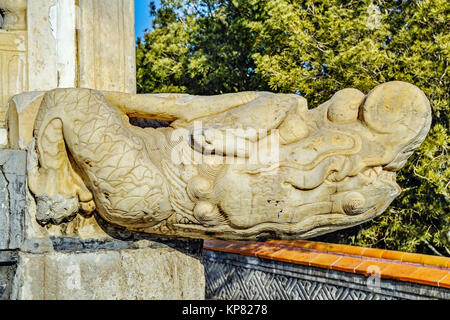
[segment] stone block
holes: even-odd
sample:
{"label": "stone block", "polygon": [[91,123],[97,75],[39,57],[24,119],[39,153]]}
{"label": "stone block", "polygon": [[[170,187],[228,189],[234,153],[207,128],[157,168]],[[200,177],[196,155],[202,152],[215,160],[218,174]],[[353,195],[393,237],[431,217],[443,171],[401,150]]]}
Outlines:
{"label": "stone block", "polygon": [[54,252],[38,254],[20,252],[17,270],[14,280],[11,298],[23,300],[85,300],[156,299],[204,299],[205,287],[204,269],[200,260],[170,247],[151,247],[113,251],[114,250],[102,250],[87,252]]}
{"label": "stone block", "polygon": [[11,98],[9,102],[7,114],[9,137],[9,146],[13,149],[25,149],[33,139],[33,133],[34,123],[42,101],[45,92],[35,91],[33,92],[27,92],[16,95]]}

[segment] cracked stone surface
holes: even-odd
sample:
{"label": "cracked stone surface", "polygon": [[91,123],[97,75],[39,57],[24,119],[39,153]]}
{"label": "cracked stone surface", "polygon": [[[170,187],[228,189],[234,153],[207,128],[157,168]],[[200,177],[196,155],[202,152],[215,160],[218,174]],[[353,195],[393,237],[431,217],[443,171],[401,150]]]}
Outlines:
{"label": "cracked stone surface", "polygon": [[24,220],[26,205],[26,152],[17,150],[0,150],[0,250],[9,249],[19,249],[22,243],[24,236]]}

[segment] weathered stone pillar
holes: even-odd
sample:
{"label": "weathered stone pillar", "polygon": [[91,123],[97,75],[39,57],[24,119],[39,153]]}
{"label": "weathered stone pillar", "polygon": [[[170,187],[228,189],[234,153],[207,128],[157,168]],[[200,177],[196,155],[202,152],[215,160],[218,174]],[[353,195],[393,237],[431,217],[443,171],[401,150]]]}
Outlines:
{"label": "weathered stone pillar", "polygon": [[59,87],[79,87],[132,93],[136,92],[135,61],[134,1],[129,0],[0,0],[0,10],[3,14],[0,29],[0,148],[8,146],[7,135],[6,112],[9,97],[25,91],[37,91],[48,90]]}
{"label": "weathered stone pillar", "polygon": [[5,147],[8,142],[7,135],[6,112],[8,100],[12,95],[28,90],[27,53],[26,1],[27,0],[0,0],[0,12],[2,15],[0,29],[0,148]]}
{"label": "weathered stone pillar", "polygon": [[46,90],[58,87],[78,87],[134,93],[136,89],[135,70],[134,15],[134,1],[128,0],[34,0],[28,2],[28,54],[30,73],[30,91]]}
{"label": "weathered stone pillar", "polygon": [[0,250],[13,250],[18,249],[22,246],[24,235],[24,222],[26,206],[26,152],[21,150],[0,150]]}
{"label": "weathered stone pillar", "polygon": [[79,66],[79,87],[131,93],[136,93],[136,70],[135,47],[134,14],[134,1],[128,0],[79,0],[78,48]]}

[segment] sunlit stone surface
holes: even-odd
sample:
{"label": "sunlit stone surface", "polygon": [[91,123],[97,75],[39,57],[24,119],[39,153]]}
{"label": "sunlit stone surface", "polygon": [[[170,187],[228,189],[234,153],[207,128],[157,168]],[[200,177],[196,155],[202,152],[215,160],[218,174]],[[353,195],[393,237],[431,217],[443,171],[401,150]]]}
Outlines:
{"label": "sunlit stone surface", "polygon": [[[420,89],[405,82],[390,82],[378,86],[366,95],[352,88],[337,92],[329,101],[314,109],[308,110],[306,101],[299,96],[264,92],[246,92],[213,96],[162,95],[134,95],[83,89],[58,89],[41,94],[39,102],[30,103],[31,108],[39,108],[34,126],[34,147],[29,150],[35,161],[29,169],[28,184],[37,201],[37,219],[44,224],[57,224],[72,218],[79,213],[88,216],[96,209],[103,218],[111,223],[142,232],[197,238],[256,239],[261,237],[295,239],[305,238],[352,226],[369,220],[382,213],[401,190],[395,181],[396,173],[425,138],[430,126],[431,112],[428,100]],[[127,115],[169,121],[171,126],[164,128],[140,128],[130,125]],[[30,129],[21,131],[28,140],[31,136]]]}

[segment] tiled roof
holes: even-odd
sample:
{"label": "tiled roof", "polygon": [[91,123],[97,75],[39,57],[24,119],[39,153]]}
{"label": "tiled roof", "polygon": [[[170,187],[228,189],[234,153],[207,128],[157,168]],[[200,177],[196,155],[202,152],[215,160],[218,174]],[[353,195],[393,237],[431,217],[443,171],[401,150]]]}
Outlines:
{"label": "tiled roof", "polygon": [[367,248],[346,245],[307,241],[289,241],[274,240],[265,242],[240,242],[218,241],[204,241],[204,249],[232,253],[297,264],[306,265],[352,273],[362,274],[369,277],[376,270],[382,278],[387,278],[418,283],[440,287],[450,288],[450,258],[420,254],[407,253],[403,252],[379,249]]}

